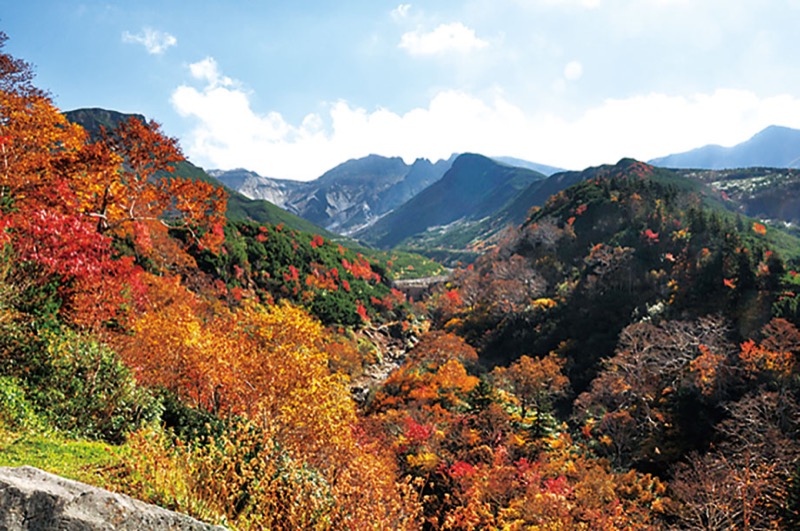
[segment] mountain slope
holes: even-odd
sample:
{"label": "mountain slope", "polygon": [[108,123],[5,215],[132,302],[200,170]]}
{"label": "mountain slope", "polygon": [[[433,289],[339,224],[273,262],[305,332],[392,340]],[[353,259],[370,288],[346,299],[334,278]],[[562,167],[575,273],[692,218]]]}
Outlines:
{"label": "mountain slope", "polygon": [[800,223],[800,169],[752,167],[727,170],[676,170],[678,173],[711,185],[739,212],[745,215],[766,220],[780,221],[795,227]]}
{"label": "mountain slope", "polygon": [[[470,216],[447,225],[429,227],[408,237],[402,242],[402,246],[410,250],[435,257],[447,263],[474,259],[479,251],[494,241],[494,237],[507,227],[518,225],[527,218],[532,208],[544,205],[551,196],[579,182],[612,172],[616,166],[605,165],[578,172],[574,171],[557,173],[549,177],[535,180],[522,189],[500,208],[485,217]],[[618,164],[624,166],[636,161],[624,159]],[[392,216],[387,216],[386,224],[392,221]],[[437,209],[441,207],[427,205],[428,208]]]}
{"label": "mountain slope", "polygon": [[440,179],[452,165],[457,155],[453,155],[448,159],[443,159],[433,163],[426,159],[418,159],[409,167],[408,172],[402,180],[394,184],[391,188],[387,190],[379,204],[377,212],[386,213],[405,203],[426,188]]}
{"label": "mountain slope", "polygon": [[395,246],[410,236],[424,232],[430,228],[450,224],[459,220],[476,221],[495,214],[532,183],[544,179],[543,175],[535,171],[501,164],[478,154],[464,154],[459,156],[441,179],[380,220],[371,227],[357,234],[359,238],[383,248]]}
{"label": "mountain slope", "polygon": [[79,124],[85,129],[92,139],[96,139],[100,137],[102,130],[110,131],[131,118],[136,118],[145,123],[146,119],[142,114],[122,113],[117,111],[98,108],[82,108],[64,112],[65,117],[71,122]]}
{"label": "mountain slope", "polygon": [[565,171],[564,169],[521,159],[515,157],[504,156],[490,157],[499,162],[513,166],[529,169],[543,174],[549,177],[550,176]]}
{"label": "mountain slope", "polygon": [[[574,381],[586,386],[593,374],[594,355],[613,352],[619,331],[626,325],[658,312],[671,312],[677,319],[687,315],[699,316],[723,309],[733,315],[740,330],[752,331],[767,320],[773,300],[757,293],[772,289],[783,271],[776,258],[796,259],[800,250],[800,240],[741,218],[714,199],[712,190],[675,172],[624,158],[619,164],[590,168],[582,173],[578,183],[551,197],[499,245],[476,261],[473,268],[459,279],[473,301],[483,292],[489,307],[496,302],[497,293],[502,293],[511,314],[498,313],[496,306],[483,312],[470,308],[475,317],[457,315],[461,331],[470,342],[481,347],[487,363],[504,363],[521,354],[545,354],[557,349],[574,357]],[[569,338],[578,342],[567,346]],[[540,307],[531,300],[543,301]]]}
{"label": "mountain slope", "polygon": [[685,152],[654,159],[649,162],[657,166],[672,168],[680,168],[725,169],[751,167],[800,168],[800,130],[777,126],[770,126],[758,133],[748,140],[732,147],[724,147],[716,145],[709,145]]}
{"label": "mountain slope", "polygon": [[366,224],[374,217],[382,213],[376,209],[383,192],[402,180],[409,169],[399,157],[388,158],[372,155],[364,158],[350,160],[333,168],[317,179],[311,189],[292,205],[302,217],[336,231],[347,232],[350,227]]}
{"label": "mountain slope", "polygon": [[289,180],[275,179],[261,176],[254,172],[244,169],[236,169],[227,171],[217,170],[207,170],[207,173],[232,190],[237,192],[250,199],[268,201],[282,208],[287,208],[286,204],[290,196],[304,191],[307,187],[307,183]]}
{"label": "mountain slope", "polygon": [[[251,221],[259,223],[268,223],[276,225],[282,224],[292,229],[319,235],[332,239],[341,239],[338,235],[316,225],[309,221],[283,209],[266,200],[253,200],[238,192],[229,189],[227,216],[231,221]],[[181,177],[200,180],[220,186],[220,182],[200,168],[188,161],[183,161],[177,165],[175,175]]]}
{"label": "mountain slope", "polygon": [[443,176],[452,163],[452,159],[439,161],[435,164],[425,159],[419,159],[409,166],[399,157],[389,158],[371,154],[363,158],[349,160],[333,168],[314,181],[304,182],[274,179],[241,169],[228,171],[214,170],[209,172],[230,188],[254,199],[266,199],[289,211],[330,230],[344,234],[348,234],[372,224],[381,216],[399,206]]}
{"label": "mountain slope", "polygon": [[[785,255],[771,245],[775,231],[749,220],[743,223],[713,199],[712,189],[673,172],[624,158],[618,165],[587,169],[579,183],[552,197],[502,242],[463,271],[459,271],[440,296],[438,322],[474,346],[483,364],[509,366],[498,371],[503,376],[515,367],[532,375],[528,360],[561,359],[575,400],[572,419],[592,438],[607,441],[595,447],[603,456],[656,473],[665,473],[693,452],[706,451],[733,431],[715,432],[715,424],[730,426],[731,402],[751,399],[754,379],[736,380],[748,370],[745,339],[763,337],[781,325],[797,334],[787,320],[797,321],[797,273],[785,267]],[[646,426],[653,421],[660,427],[652,430]],[[793,238],[796,257],[800,242]]]}

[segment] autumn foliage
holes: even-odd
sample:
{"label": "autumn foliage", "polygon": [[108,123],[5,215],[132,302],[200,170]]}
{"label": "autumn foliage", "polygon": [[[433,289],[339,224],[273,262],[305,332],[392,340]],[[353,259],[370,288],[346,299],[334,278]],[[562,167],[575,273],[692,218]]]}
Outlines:
{"label": "autumn foliage", "polygon": [[711,210],[690,186],[665,171],[631,160],[589,170],[581,183],[552,197],[522,225],[499,234],[495,246],[471,265],[457,271],[428,298],[413,304],[392,285],[387,266],[321,236],[277,224],[226,221],[226,194],[220,187],[179,176],[180,147],[153,122],[129,119],[93,138],[66,118],[34,84],[28,64],[0,52],[0,393],[0,430],[41,429],[124,445],[114,463],[100,471],[99,481],[127,493],[236,529],[791,529],[800,527],[800,279],[765,242],[774,229]]}

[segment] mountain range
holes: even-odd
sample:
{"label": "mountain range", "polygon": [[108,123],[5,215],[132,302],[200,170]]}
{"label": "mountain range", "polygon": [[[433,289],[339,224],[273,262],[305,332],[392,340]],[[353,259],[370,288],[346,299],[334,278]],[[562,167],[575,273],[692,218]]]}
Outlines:
{"label": "mountain range", "polygon": [[417,237],[430,230],[449,233],[454,229],[473,225],[487,218],[496,218],[498,213],[533,183],[547,178],[544,174],[532,170],[507,165],[477,154],[463,154],[458,156],[443,177],[370,227],[358,232],[356,236],[370,244],[383,248],[394,247],[408,238]]}
{"label": "mountain range", "polygon": [[208,173],[230,188],[239,192],[252,199],[266,200],[331,231],[347,235],[372,224],[383,215],[393,210],[442,177],[452,164],[454,157],[433,163],[426,159],[418,159],[409,165],[398,157],[389,158],[376,155],[370,155],[363,158],[349,160],[335,167],[313,181],[304,182],[269,178],[244,169],[238,169],[229,171],[211,170]]}
{"label": "mountain range", "polygon": [[727,169],[753,167],[800,168],[800,130],[777,126],[769,126],[746,141],[731,147],[724,147],[717,145],[708,145],[685,152],[654,159],[648,162],[656,166],[669,168],[698,169]]}
{"label": "mountain range", "polygon": [[[265,199],[334,232],[344,233],[379,248],[403,247],[443,258],[442,251],[451,254],[479,246],[507,225],[521,223],[532,207],[541,206],[552,195],[603,170],[605,165],[583,171],[562,171],[556,168],[509,157],[490,158],[475,154],[462,154],[433,164],[422,158],[409,167],[399,159],[372,155],[362,159],[350,160],[309,183],[264,178],[243,170],[210,173],[228,186],[250,197]],[[771,125],[747,141],[733,147],[707,146],[685,153],[670,155],[650,162],[656,166],[699,169],[681,174],[728,192],[729,207],[747,215],[794,221],[800,218],[800,199],[794,200],[794,189],[799,187],[797,174],[787,171],[769,171],[769,190],[755,185],[765,180],[763,167],[800,167],[800,131]],[[728,167],[745,168],[762,167],[723,175],[713,172]]]}
{"label": "mountain range", "polygon": [[[375,155],[349,160],[333,168],[315,180],[304,182],[265,177],[244,169],[204,171],[188,162],[181,163],[181,173],[194,178],[222,184],[230,189],[229,216],[262,222],[285,223],[295,229],[319,233],[331,237],[342,234],[379,248],[401,247],[446,259],[464,259],[510,224],[518,224],[525,220],[531,208],[543,205],[551,196],[608,168],[601,166],[583,171],[560,171],[556,168],[509,157],[489,157],[468,153],[433,162],[421,158],[408,165],[400,158]],[[731,147],[709,146],[652,160],[652,164],[664,167],[683,168],[680,174],[720,191],[729,208],[749,216],[780,220],[796,225],[800,220],[800,171],[785,168],[800,167],[800,131],[772,125],[741,144]],[[66,113],[69,119],[82,125],[94,136],[103,128],[110,129],[127,117],[134,116],[101,109],[81,109]]]}

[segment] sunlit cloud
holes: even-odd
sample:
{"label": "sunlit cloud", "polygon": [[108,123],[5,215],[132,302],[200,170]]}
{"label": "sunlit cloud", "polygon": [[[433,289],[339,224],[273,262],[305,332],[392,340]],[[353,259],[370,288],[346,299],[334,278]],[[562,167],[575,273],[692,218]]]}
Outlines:
{"label": "sunlit cloud", "polygon": [[343,100],[328,104],[323,113],[311,113],[298,123],[291,124],[278,112],[254,112],[248,94],[236,86],[235,80],[226,86],[214,80],[225,79],[208,59],[189,67],[195,73],[212,71],[214,75],[194,75],[207,84],[200,88],[183,84],[173,92],[172,104],[181,115],[196,122],[183,146],[192,161],[208,168],[247,168],[266,176],[304,180],[313,179],[345,160],[374,153],[386,156],[401,156],[409,163],[419,156],[435,160],[462,152],[477,152],[489,155],[506,155],[571,169],[615,162],[624,156],[645,160],[713,143],[733,146],[771,124],[800,128],[800,98],[788,95],[762,97],[745,90],[723,90],[685,97],[655,93],[623,99],[610,99],[570,120],[546,111],[530,112],[501,94],[481,98],[458,90],[444,90],[434,95],[426,105],[401,113],[382,108],[368,110]]}
{"label": "sunlit cloud", "polygon": [[218,66],[215,60],[210,56],[198,62],[189,65],[190,72],[193,77],[198,80],[207,82],[211,87],[224,86],[231,86],[234,82],[229,78],[220,74]]}
{"label": "sunlit cloud", "polygon": [[474,30],[458,22],[440,25],[431,32],[425,33],[418,31],[408,32],[402,35],[399,47],[406,50],[413,55],[433,55],[450,52],[465,53],[484,48],[488,46],[488,42],[477,37]]}
{"label": "sunlit cloud", "polygon": [[144,28],[141,33],[133,34],[127,31],[123,32],[122,37],[122,41],[126,43],[134,43],[143,45],[149,54],[156,55],[162,54],[169,48],[177,44],[177,38],[170,34],[149,28]]}

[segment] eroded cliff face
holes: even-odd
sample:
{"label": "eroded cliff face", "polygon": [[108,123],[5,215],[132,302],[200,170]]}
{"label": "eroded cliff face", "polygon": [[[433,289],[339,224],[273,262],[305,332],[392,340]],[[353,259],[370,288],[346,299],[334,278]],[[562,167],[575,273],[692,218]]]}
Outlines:
{"label": "eroded cliff face", "polygon": [[189,517],[85,484],[60,477],[29,466],[16,468],[0,467],[0,529],[11,531],[23,530],[34,531],[56,530],[65,531],[124,530],[171,530],[178,531],[223,530],[224,528],[205,524]]}
{"label": "eroded cliff face", "polygon": [[315,180],[305,182],[268,178],[244,169],[226,170],[208,170],[209,174],[227,186],[251,199],[266,200],[284,209],[331,231],[347,235],[370,226],[382,216],[398,207],[441,178],[450,167],[454,158],[433,163],[425,159],[418,159],[409,166],[400,157],[389,158],[376,155],[370,155],[363,158],[350,160],[339,165]]}

